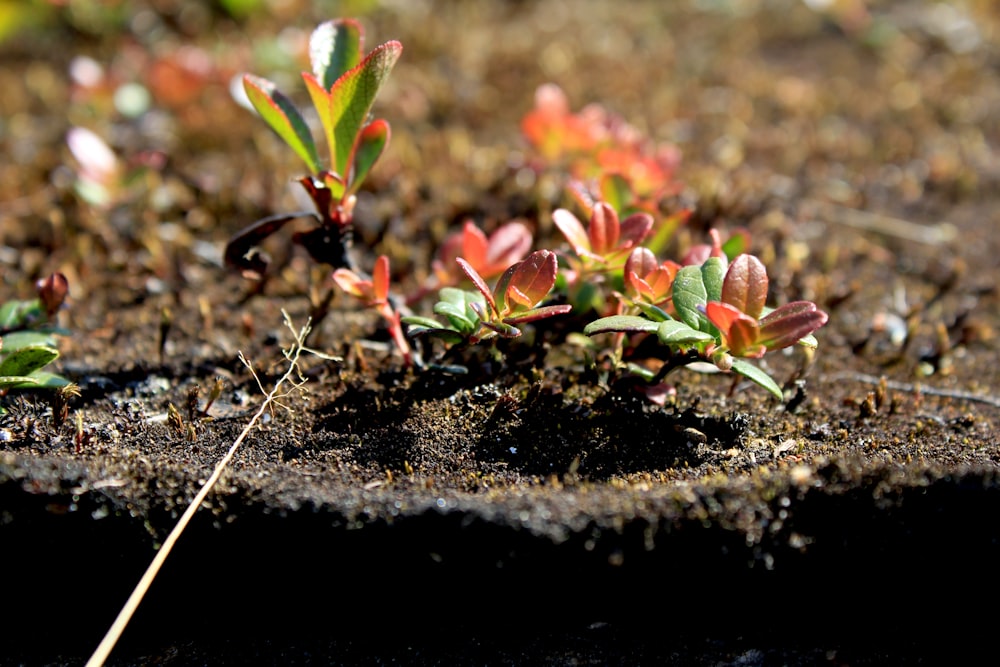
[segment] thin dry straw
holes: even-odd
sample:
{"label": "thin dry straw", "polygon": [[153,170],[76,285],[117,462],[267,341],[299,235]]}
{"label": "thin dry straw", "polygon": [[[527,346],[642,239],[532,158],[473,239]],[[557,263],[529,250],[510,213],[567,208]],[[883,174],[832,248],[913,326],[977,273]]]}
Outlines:
{"label": "thin dry straw", "polygon": [[[250,362],[240,352],[240,359],[253,375],[265,396],[263,403],[233,443],[227,453],[216,466],[212,474],[193,499],[157,553],[99,645],[86,664],[87,667],[99,667],[104,664],[178,539],[202,503],[215,485],[241,445],[257,422],[273,404],[281,405],[278,399],[283,398],[300,387],[305,381],[296,382],[289,379],[297,368],[299,356],[304,351],[316,354],[316,351],[305,347],[304,342],[309,331],[309,322],[297,332],[284,311],[285,323],[295,336],[295,343],[284,353],[289,362],[289,368],[281,377],[270,392],[265,392]],[[285,382],[291,382],[293,386],[289,391],[279,394],[279,389]]]}

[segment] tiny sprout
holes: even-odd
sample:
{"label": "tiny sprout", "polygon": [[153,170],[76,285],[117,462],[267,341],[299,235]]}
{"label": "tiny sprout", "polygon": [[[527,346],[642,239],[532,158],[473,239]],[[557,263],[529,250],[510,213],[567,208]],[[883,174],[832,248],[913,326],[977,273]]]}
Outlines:
{"label": "tiny sprout", "polygon": [[301,74],[322,127],[330,153],[329,166],[324,168],[306,120],[294,105],[271,81],[248,73],[243,79],[245,91],[252,105],[264,120],[305,163],[310,173],[298,180],[315,204],[316,210],[268,216],[240,231],[230,240],[225,252],[226,261],[253,278],[261,278],[270,260],[256,246],[295,218],[312,217],[319,223],[316,228],[295,234],[293,241],[305,247],[315,260],[336,267],[354,267],[348,254],[357,191],[387,146],[390,138],[390,126],[384,119],[370,119],[369,115],[376,96],[402,52],[402,44],[389,40],[363,57],[364,34],[361,24],[349,18],[324,22],[312,32],[308,49],[313,70]]}
{"label": "tiny sprout", "polygon": [[359,300],[367,307],[375,309],[388,324],[390,333],[396,346],[402,354],[408,367],[413,364],[413,354],[402,328],[401,317],[390,297],[390,265],[388,256],[382,255],[377,258],[371,279],[366,278],[347,268],[336,269],[332,277],[338,287]]}

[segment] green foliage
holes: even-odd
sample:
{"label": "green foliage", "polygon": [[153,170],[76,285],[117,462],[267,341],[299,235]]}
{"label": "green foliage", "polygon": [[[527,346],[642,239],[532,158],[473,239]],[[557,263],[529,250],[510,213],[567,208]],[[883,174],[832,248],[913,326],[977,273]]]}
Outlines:
{"label": "green foliage", "polygon": [[787,304],[777,309],[768,309],[763,306],[767,293],[767,275],[762,263],[752,255],[740,255],[727,267],[722,257],[710,257],[699,266],[686,266],[677,271],[672,285],[671,304],[675,317],[666,311],[646,304],[636,308],[642,315],[617,315],[598,319],[585,327],[584,334],[621,333],[640,336],[655,333],[660,343],[670,350],[670,363],[664,365],[664,373],[678,366],[697,361],[709,361],[723,371],[736,373],[756,383],[781,400],[782,390],[769,375],[740,357],[761,357],[766,351],[780,349],[795,344],[814,348],[816,343],[812,333],[826,322],[827,316],[812,303],[803,301]]}
{"label": "green foliage", "polygon": [[38,297],[31,300],[15,300],[0,304],[0,396],[17,389],[59,389],[70,384],[68,380],[44,369],[59,357],[55,339],[55,334],[66,333],[52,324],[51,319],[65,299],[67,288],[66,279],[60,274],[54,274],[38,284]]}
{"label": "green foliage", "polygon": [[364,36],[361,24],[351,19],[338,19],[320,24],[312,33],[309,46],[311,71],[301,73],[329,149],[329,164],[325,167],[304,116],[286,95],[267,79],[251,74],[244,75],[243,82],[248,99],[261,117],[306,165],[309,174],[298,180],[315,204],[316,212],[306,211],[267,217],[248,226],[231,239],[225,251],[225,259],[249,277],[262,278],[269,259],[257,247],[293,219],[309,216],[316,217],[318,224],[315,230],[296,234],[292,239],[305,247],[316,261],[340,268],[356,269],[348,253],[357,191],[387,147],[390,139],[390,126],[385,120],[371,118],[371,110],[377,95],[402,52],[402,44],[390,40],[364,56]]}

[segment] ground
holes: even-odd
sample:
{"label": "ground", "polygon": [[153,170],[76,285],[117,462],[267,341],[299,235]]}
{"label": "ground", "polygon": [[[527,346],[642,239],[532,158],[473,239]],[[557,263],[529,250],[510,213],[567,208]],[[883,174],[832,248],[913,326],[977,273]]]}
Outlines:
{"label": "ground", "polygon": [[[676,204],[695,208],[671,246],[679,254],[715,229],[747,229],[771,276],[773,300],[811,299],[830,314],[815,355],[771,353],[765,366],[786,389],[785,401],[717,374],[674,371],[675,396],[662,407],[644,398],[633,381],[597,373],[568,334],[587,322],[572,315],[509,345],[503,364],[484,354],[462,375],[404,369],[376,315],[340,294],[309,344],[341,361],[303,355],[301,389],[290,392],[250,433],[171,556],[108,664],[872,664],[925,662],[977,648],[989,618],[976,610],[995,599],[1000,478],[997,261],[1000,15],[991,2],[839,2],[820,12],[797,0],[668,3],[462,2],[346,3],[335,12],[358,14],[373,44],[398,38],[406,49],[375,109],[393,124],[392,145],[360,197],[355,257],[363,268],[387,253],[401,290],[425,280],[436,244],[468,217],[488,228],[521,217],[535,230],[536,247],[558,247],[550,210],[567,202],[550,177],[529,174],[518,124],[542,82],[559,83],[576,108],[597,101],[683,153]],[[310,284],[329,285],[328,271],[276,237],[276,271],[259,290],[220,261],[227,238],[260,216],[302,207],[287,184],[301,166],[268,129],[229,96],[230,76],[247,68],[277,78],[301,102],[300,59],[280,54],[330,15],[301,3],[261,3],[247,16],[166,1],[94,8],[73,2],[3,41],[0,204],[3,298],[27,298],[36,279],[61,270],[72,284],[58,370],[81,386],[62,423],[45,394],[8,394],[0,430],[0,524],[8,615],[4,664],[81,664],[90,654],[178,517],[262,403],[286,365],[292,332],[308,317]],[[125,161],[156,150],[167,158],[102,209],[73,193],[73,163],[63,139],[70,126],[87,126],[106,138]],[[154,93],[151,109],[131,120],[116,109],[108,90],[70,85],[71,61],[89,55],[119,82],[140,81]],[[199,413],[218,377],[225,389],[204,415]]]}

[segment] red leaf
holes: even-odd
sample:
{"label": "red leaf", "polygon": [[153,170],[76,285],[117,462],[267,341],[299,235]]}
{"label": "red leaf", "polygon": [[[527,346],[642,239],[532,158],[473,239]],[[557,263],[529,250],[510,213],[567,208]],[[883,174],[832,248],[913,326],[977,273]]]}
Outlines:
{"label": "red leaf", "polygon": [[710,321],[720,330],[732,354],[741,357],[758,357],[763,355],[766,349],[763,345],[758,343],[759,329],[757,321],[741,312],[730,304],[719,302],[708,302],[705,307],[705,312]]}
{"label": "red leaf", "polygon": [[723,284],[721,298],[722,302],[729,304],[754,319],[759,318],[767,297],[768,279],[765,267],[756,256],[742,254],[734,259],[727,272]]}
{"label": "red leaf", "polygon": [[589,230],[590,250],[597,255],[603,257],[617,248],[620,234],[620,226],[618,216],[612,207],[604,202],[599,202],[594,208],[589,223]]}
{"label": "red leaf", "polygon": [[552,218],[554,223],[567,240],[577,255],[582,257],[589,254],[591,250],[591,245],[590,238],[579,219],[571,212],[565,209],[557,209],[552,214]]}
{"label": "red leaf", "polygon": [[828,319],[828,315],[817,308],[816,304],[806,301],[798,301],[786,304],[773,311],[760,320],[760,342],[766,346],[768,350],[775,350],[790,346],[796,343],[802,338],[812,333],[824,325]]}
{"label": "red leaf", "polygon": [[474,224],[471,220],[467,220],[463,226],[461,239],[462,257],[473,267],[479,272],[488,273],[485,268],[488,264],[487,255],[489,243],[485,233]]}
{"label": "red leaf", "polygon": [[654,222],[652,216],[646,213],[637,213],[631,215],[621,222],[620,229],[620,239],[619,243],[624,247],[631,247],[640,244],[648,236],[652,229]]}
{"label": "red leaf", "polygon": [[557,263],[555,254],[547,250],[540,250],[533,253],[517,265],[505,292],[508,299],[513,298],[517,303],[525,308],[530,308],[544,299],[551,290],[555,283],[557,272]]}
{"label": "red leaf", "polygon": [[373,287],[373,296],[376,303],[382,303],[387,302],[390,282],[389,270],[390,268],[389,258],[385,255],[380,255],[377,259],[373,271],[373,277],[372,281]]}
{"label": "red leaf", "polygon": [[483,279],[473,267],[468,262],[461,258],[457,258],[456,261],[466,275],[473,283],[476,288],[481,292],[493,311],[497,313],[497,308],[495,300],[488,286]]}

